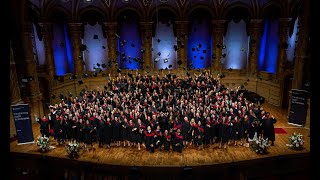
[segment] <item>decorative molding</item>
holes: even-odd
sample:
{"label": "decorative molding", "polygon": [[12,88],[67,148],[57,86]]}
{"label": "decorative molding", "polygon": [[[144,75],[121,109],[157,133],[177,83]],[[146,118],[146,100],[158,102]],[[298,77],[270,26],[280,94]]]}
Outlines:
{"label": "decorative molding", "polygon": [[108,8],[110,8],[111,2],[111,0],[104,0],[104,1]]}
{"label": "decorative molding", "polygon": [[183,6],[185,4],[186,0],[180,0],[181,5]]}
{"label": "decorative molding", "polygon": [[148,6],[150,4],[150,0],[142,0],[144,5],[144,6]]}

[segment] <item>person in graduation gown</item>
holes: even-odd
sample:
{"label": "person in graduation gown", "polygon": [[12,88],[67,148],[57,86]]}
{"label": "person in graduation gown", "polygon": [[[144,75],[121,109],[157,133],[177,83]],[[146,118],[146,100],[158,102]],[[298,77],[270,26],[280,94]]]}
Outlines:
{"label": "person in graduation gown", "polygon": [[109,117],[108,117],[104,125],[103,134],[104,132],[104,137],[107,148],[110,148],[111,146],[112,135],[113,131],[111,121]]}
{"label": "person in graduation gown", "polygon": [[199,151],[201,149],[203,149],[203,141],[204,133],[204,129],[201,123],[201,121],[197,121],[199,122],[193,126],[195,126],[194,131],[195,142],[198,147]]}
{"label": "person in graduation gown", "polygon": [[49,134],[56,139],[54,131],[54,127],[56,115],[53,113],[55,113],[53,108],[50,108],[50,113],[48,115],[49,123],[50,125],[49,130]]}
{"label": "person in graduation gown", "polygon": [[159,148],[161,152],[162,148],[162,142],[163,144],[162,140],[163,140],[162,136],[163,136],[162,132],[160,128],[160,125],[158,125],[156,130],[154,130],[155,136],[155,149]]}
{"label": "person in graduation gown", "polygon": [[61,116],[56,113],[55,116],[57,117],[53,119],[54,123],[54,138],[57,140],[58,139],[59,131],[60,122],[62,121],[62,116]]}
{"label": "person in graduation gown", "polygon": [[76,137],[77,142],[81,143],[79,144],[83,143],[83,132],[82,134],[84,123],[83,125],[83,120],[81,117],[77,123],[77,139]]}
{"label": "person in graduation gown", "polygon": [[132,119],[130,119],[129,122],[128,131],[128,135],[127,133],[128,137],[128,142],[129,140],[128,146],[130,147],[132,144],[133,146],[136,140],[136,135],[135,131],[136,129],[135,124],[134,124]]}
{"label": "person in graduation gown", "polygon": [[242,120],[241,125],[241,140],[240,145],[244,145],[245,146],[248,141],[249,134],[249,130],[251,125],[250,119],[248,115],[245,115]]}
{"label": "person in graduation gown", "polygon": [[47,117],[45,116],[44,115],[41,119],[35,115],[36,122],[37,121],[40,125],[40,132],[42,136],[50,137],[49,136],[49,121]]}
{"label": "person in graduation gown", "polygon": [[57,140],[59,146],[61,142],[65,142],[66,134],[65,130],[66,128],[65,124],[65,120],[63,119],[59,121],[59,124],[57,132],[58,132],[58,135]]}
{"label": "person in graduation gown", "polygon": [[73,141],[77,139],[77,131],[78,127],[77,126],[78,118],[77,117],[73,117],[72,120],[71,122],[70,120],[71,125],[70,123],[71,129],[71,141]]}
{"label": "person in graduation gown", "polygon": [[273,142],[271,143],[272,147],[274,145],[275,137],[274,124],[278,121],[273,117],[275,116],[271,116],[270,118],[270,114],[268,111],[264,117],[262,117],[263,121],[264,138],[268,138],[268,142],[269,141]]}
{"label": "person in graduation gown", "polygon": [[128,136],[129,122],[128,124],[127,118],[123,118],[125,119],[121,122],[121,129],[122,127],[121,134],[121,139],[123,140],[124,146],[125,147],[127,143],[129,146]]}
{"label": "person in graduation gown", "polygon": [[137,144],[138,148],[139,151],[141,149],[140,145],[142,144],[143,140],[143,133],[145,129],[145,126],[140,119],[138,119],[135,127],[137,129],[133,132],[135,132],[135,137],[136,135],[135,141],[136,139],[135,143]]}
{"label": "person in graduation gown", "polygon": [[211,127],[212,122],[209,116],[207,117],[206,118],[206,123],[204,129],[205,129],[204,132],[205,130],[204,135],[204,144],[208,145],[212,143],[213,135],[212,131],[213,129],[212,125]]}
{"label": "person in graduation gown", "polygon": [[103,118],[102,116],[98,116],[98,120],[99,120],[97,123],[97,130],[96,128],[97,132],[98,139],[99,145],[99,147],[103,147],[104,141],[104,134],[103,136],[104,125],[105,123],[102,118]]}
{"label": "person in graduation gown", "polygon": [[154,139],[155,135],[154,130],[153,132],[150,125],[149,127],[148,125],[147,130],[144,131],[145,135],[145,138],[146,150],[152,153],[154,153],[155,149]]}
{"label": "person in graduation gown", "polygon": [[91,145],[91,149],[93,149],[92,138],[93,127],[90,123],[89,120],[86,120],[86,123],[83,128],[84,138],[84,142],[86,150],[89,151],[88,146],[89,145]]}
{"label": "person in graduation gown", "polygon": [[183,144],[185,148],[186,147],[188,146],[188,141],[189,143],[191,139],[190,135],[192,134],[189,131],[191,127],[190,123],[187,116],[185,116],[181,126],[181,132],[184,138]]}
{"label": "person in graduation gown", "polygon": [[239,139],[240,135],[241,126],[240,121],[238,116],[235,116],[231,121],[232,127],[233,125],[232,135],[232,139],[234,142],[234,146],[238,145],[237,144],[237,140]]}
{"label": "person in graduation gown", "polygon": [[170,135],[168,130],[165,130],[163,136],[163,138],[164,150],[169,151],[170,150],[170,146],[172,141],[171,134]]}
{"label": "person in graduation gown", "polygon": [[220,122],[219,133],[220,139],[221,139],[219,148],[221,148],[223,143],[225,149],[226,147],[227,149],[227,144],[229,140],[230,131],[229,130],[229,124],[228,119],[224,116],[223,116]]}
{"label": "person in graduation gown", "polygon": [[112,131],[113,140],[116,144],[116,146],[120,146],[120,129],[121,125],[119,121],[118,117],[115,117],[113,121],[112,119],[112,124],[113,128]]}
{"label": "person in graduation gown", "polygon": [[175,135],[174,137],[172,146],[173,150],[174,151],[178,151],[176,152],[182,153],[183,145],[183,137],[181,133],[181,130],[179,129],[178,128],[176,133],[175,131]]}

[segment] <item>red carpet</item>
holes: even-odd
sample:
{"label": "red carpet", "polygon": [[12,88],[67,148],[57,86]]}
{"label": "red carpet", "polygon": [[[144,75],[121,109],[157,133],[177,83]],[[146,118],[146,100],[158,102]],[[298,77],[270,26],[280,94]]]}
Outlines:
{"label": "red carpet", "polygon": [[282,128],[274,128],[275,134],[287,134],[287,132]]}

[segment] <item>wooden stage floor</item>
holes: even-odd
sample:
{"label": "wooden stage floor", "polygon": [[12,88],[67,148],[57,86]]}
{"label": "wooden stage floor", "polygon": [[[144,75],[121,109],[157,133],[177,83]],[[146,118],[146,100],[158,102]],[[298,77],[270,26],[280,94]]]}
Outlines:
{"label": "wooden stage floor", "polygon": [[[293,126],[287,123],[287,111],[279,108],[266,103],[262,105],[262,107],[276,117],[278,121],[275,125],[276,128],[283,128],[288,134],[276,134],[275,146],[270,146],[268,150],[270,152],[264,155],[260,155],[254,152],[249,148],[241,146],[241,147],[230,145],[227,149],[219,148],[217,143],[209,147],[205,147],[202,151],[195,148],[190,148],[184,149],[182,153],[172,152],[157,151],[153,154],[148,152],[143,148],[140,151],[136,148],[130,147],[117,147],[113,145],[111,149],[99,148],[97,143],[94,143],[94,149],[88,152],[84,150],[80,150],[80,156],[77,160],[79,161],[110,165],[135,166],[166,167],[176,167],[195,166],[212,165],[246,161],[270,157],[310,153],[310,130],[305,128]],[[17,145],[17,141],[15,141],[10,143],[10,151],[15,153],[36,154],[41,154],[45,156],[55,157],[68,159],[66,149],[62,146],[57,146],[56,149],[50,151],[44,154],[38,152],[36,144]],[[291,149],[286,146],[288,142],[289,136],[294,132],[303,134],[305,142],[304,149],[300,151],[296,151]],[[32,125],[35,139],[40,134],[39,129],[39,124],[36,123]],[[51,145],[56,147],[56,142],[52,141]]]}

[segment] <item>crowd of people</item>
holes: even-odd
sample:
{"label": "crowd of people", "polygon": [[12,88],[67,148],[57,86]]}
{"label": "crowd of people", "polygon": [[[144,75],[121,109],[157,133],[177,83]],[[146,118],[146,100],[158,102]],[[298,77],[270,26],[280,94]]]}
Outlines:
{"label": "crowd of people", "polygon": [[232,145],[245,146],[254,135],[266,137],[273,145],[275,140],[274,125],[277,120],[257,104],[248,101],[238,87],[234,89],[228,89],[221,82],[219,76],[214,76],[208,72],[204,72],[179,78],[175,75],[170,73],[160,76],[160,74],[154,76],[146,73],[145,75],[128,73],[124,75],[120,73],[113,80],[109,74],[109,79],[102,91],[95,90],[82,92],[76,97],[64,97],[59,104],[49,106],[50,112],[47,116],[39,117],[35,114],[42,135],[51,136],[60,144],[75,140],[82,143],[87,151],[94,142],[98,143],[100,148],[113,146],[136,147],[139,151],[142,147],[151,152],[158,150],[182,152],[184,148],[193,147],[201,149],[217,142],[220,148]]}

